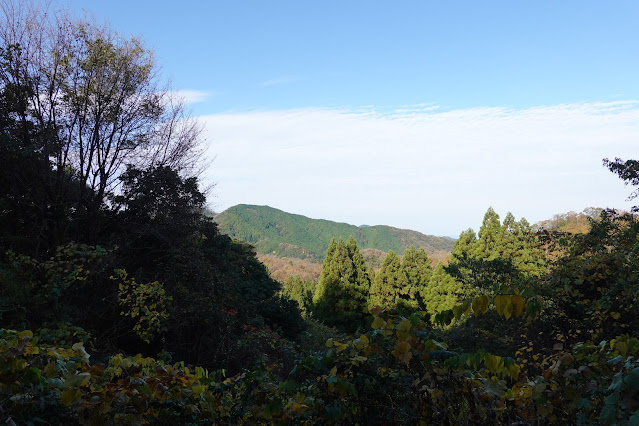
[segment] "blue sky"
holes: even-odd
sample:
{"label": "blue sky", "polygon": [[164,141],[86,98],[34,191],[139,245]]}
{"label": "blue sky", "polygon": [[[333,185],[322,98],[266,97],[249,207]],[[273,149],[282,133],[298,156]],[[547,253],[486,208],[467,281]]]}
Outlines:
{"label": "blue sky", "polygon": [[209,154],[216,157],[203,179],[217,184],[209,196],[216,211],[238,203],[265,204],[296,213],[357,224],[386,224],[452,237],[468,227],[478,228],[487,206],[493,206],[502,216],[509,211],[534,223],[558,213],[592,206],[631,207],[624,199],[630,190],[601,166],[602,157],[637,158],[639,142],[639,25],[639,1],[396,1],[194,1],[166,2],[73,0],[68,3],[74,11],[86,10],[121,33],[140,36],[154,51],[165,76],[192,101],[191,107],[205,125]]}

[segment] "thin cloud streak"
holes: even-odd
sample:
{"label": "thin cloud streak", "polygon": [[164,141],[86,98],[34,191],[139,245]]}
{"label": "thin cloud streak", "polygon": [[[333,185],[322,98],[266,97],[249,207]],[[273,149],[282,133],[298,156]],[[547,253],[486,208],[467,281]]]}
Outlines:
{"label": "thin cloud streak", "polygon": [[603,157],[635,158],[639,139],[639,101],[621,101],[608,103],[568,104],[521,109],[487,107],[445,111],[432,105],[406,106],[389,113],[361,110],[306,109],[219,114],[204,117],[212,152],[217,155],[208,176],[217,183],[215,207],[220,210],[239,203],[264,204],[299,214],[357,224],[386,224],[438,235],[457,236],[461,230],[471,227],[477,230],[486,209],[491,205],[503,216],[508,210],[533,222],[545,219],[557,213],[593,206],[630,208],[625,198],[629,190],[600,164]]}
{"label": "thin cloud streak", "polygon": [[261,86],[270,86],[286,84],[296,82],[300,80],[300,77],[291,75],[289,76],[283,76],[271,79],[265,81],[260,83]]}
{"label": "thin cloud streak", "polygon": [[184,100],[185,104],[191,104],[204,102],[213,96],[213,93],[204,91],[192,90],[179,90],[171,92]]}

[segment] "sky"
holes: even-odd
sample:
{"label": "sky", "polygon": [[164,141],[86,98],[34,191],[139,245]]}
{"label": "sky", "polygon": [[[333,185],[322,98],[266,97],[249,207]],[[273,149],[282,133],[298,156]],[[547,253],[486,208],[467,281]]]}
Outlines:
{"label": "sky", "polygon": [[204,184],[215,184],[208,196],[211,207],[218,212],[239,203],[267,205],[293,213],[359,225],[382,224],[453,237],[469,227],[478,230],[485,212],[491,206],[503,217],[508,211],[533,223],[563,213],[592,206],[628,209],[634,204],[625,200],[632,190],[602,166],[603,157],[639,158],[639,3],[635,1],[410,1],[278,1],[176,1],[68,0],[71,11],[91,13],[98,21],[106,21],[123,36],[139,36],[153,51],[164,76],[188,101],[191,109],[205,127],[204,136],[211,165],[201,177]]}

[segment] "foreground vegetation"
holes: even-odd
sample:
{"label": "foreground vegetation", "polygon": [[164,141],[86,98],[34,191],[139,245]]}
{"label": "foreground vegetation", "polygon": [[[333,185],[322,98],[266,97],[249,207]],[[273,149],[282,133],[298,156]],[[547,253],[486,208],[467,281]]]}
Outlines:
{"label": "foreground vegetation", "polygon": [[[425,251],[412,246],[401,258],[391,250],[375,274],[367,266],[354,238],[333,240],[327,250],[319,282],[297,279],[283,285],[271,279],[252,247],[221,234],[213,221],[203,215],[205,201],[196,177],[199,135],[196,126],[159,86],[152,56],[137,40],[130,40],[88,23],[2,0],[4,19],[0,26],[0,316],[0,421],[9,424],[416,424],[639,424],[639,319],[635,316],[639,299],[639,222],[634,214],[604,211],[591,216],[587,233],[561,232],[562,228],[543,227],[537,230],[507,214],[503,221],[490,208],[478,233],[465,231],[455,245],[450,265],[432,268]],[[631,186],[639,186],[639,162],[615,160],[604,164]]]}

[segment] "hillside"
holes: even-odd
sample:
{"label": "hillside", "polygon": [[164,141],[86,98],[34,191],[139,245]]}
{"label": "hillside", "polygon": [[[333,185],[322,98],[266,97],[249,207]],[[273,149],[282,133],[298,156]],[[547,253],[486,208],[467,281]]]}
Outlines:
{"label": "hillside", "polygon": [[587,233],[591,227],[590,220],[599,218],[603,209],[596,207],[590,207],[583,210],[583,212],[579,213],[572,211],[566,213],[553,215],[553,218],[539,222],[533,227],[537,230],[542,230],[580,234]]}
{"label": "hillside", "polygon": [[352,234],[361,249],[376,249],[385,252],[392,250],[401,255],[411,245],[422,247],[430,254],[443,254],[451,251],[455,240],[451,238],[426,235],[416,231],[401,229],[383,225],[357,227],[359,226],[319,219],[313,219],[300,215],[288,213],[268,206],[245,205],[241,204],[230,208],[214,217],[220,230],[233,238],[253,244],[258,253],[317,261],[322,261],[331,238],[348,237]]}

